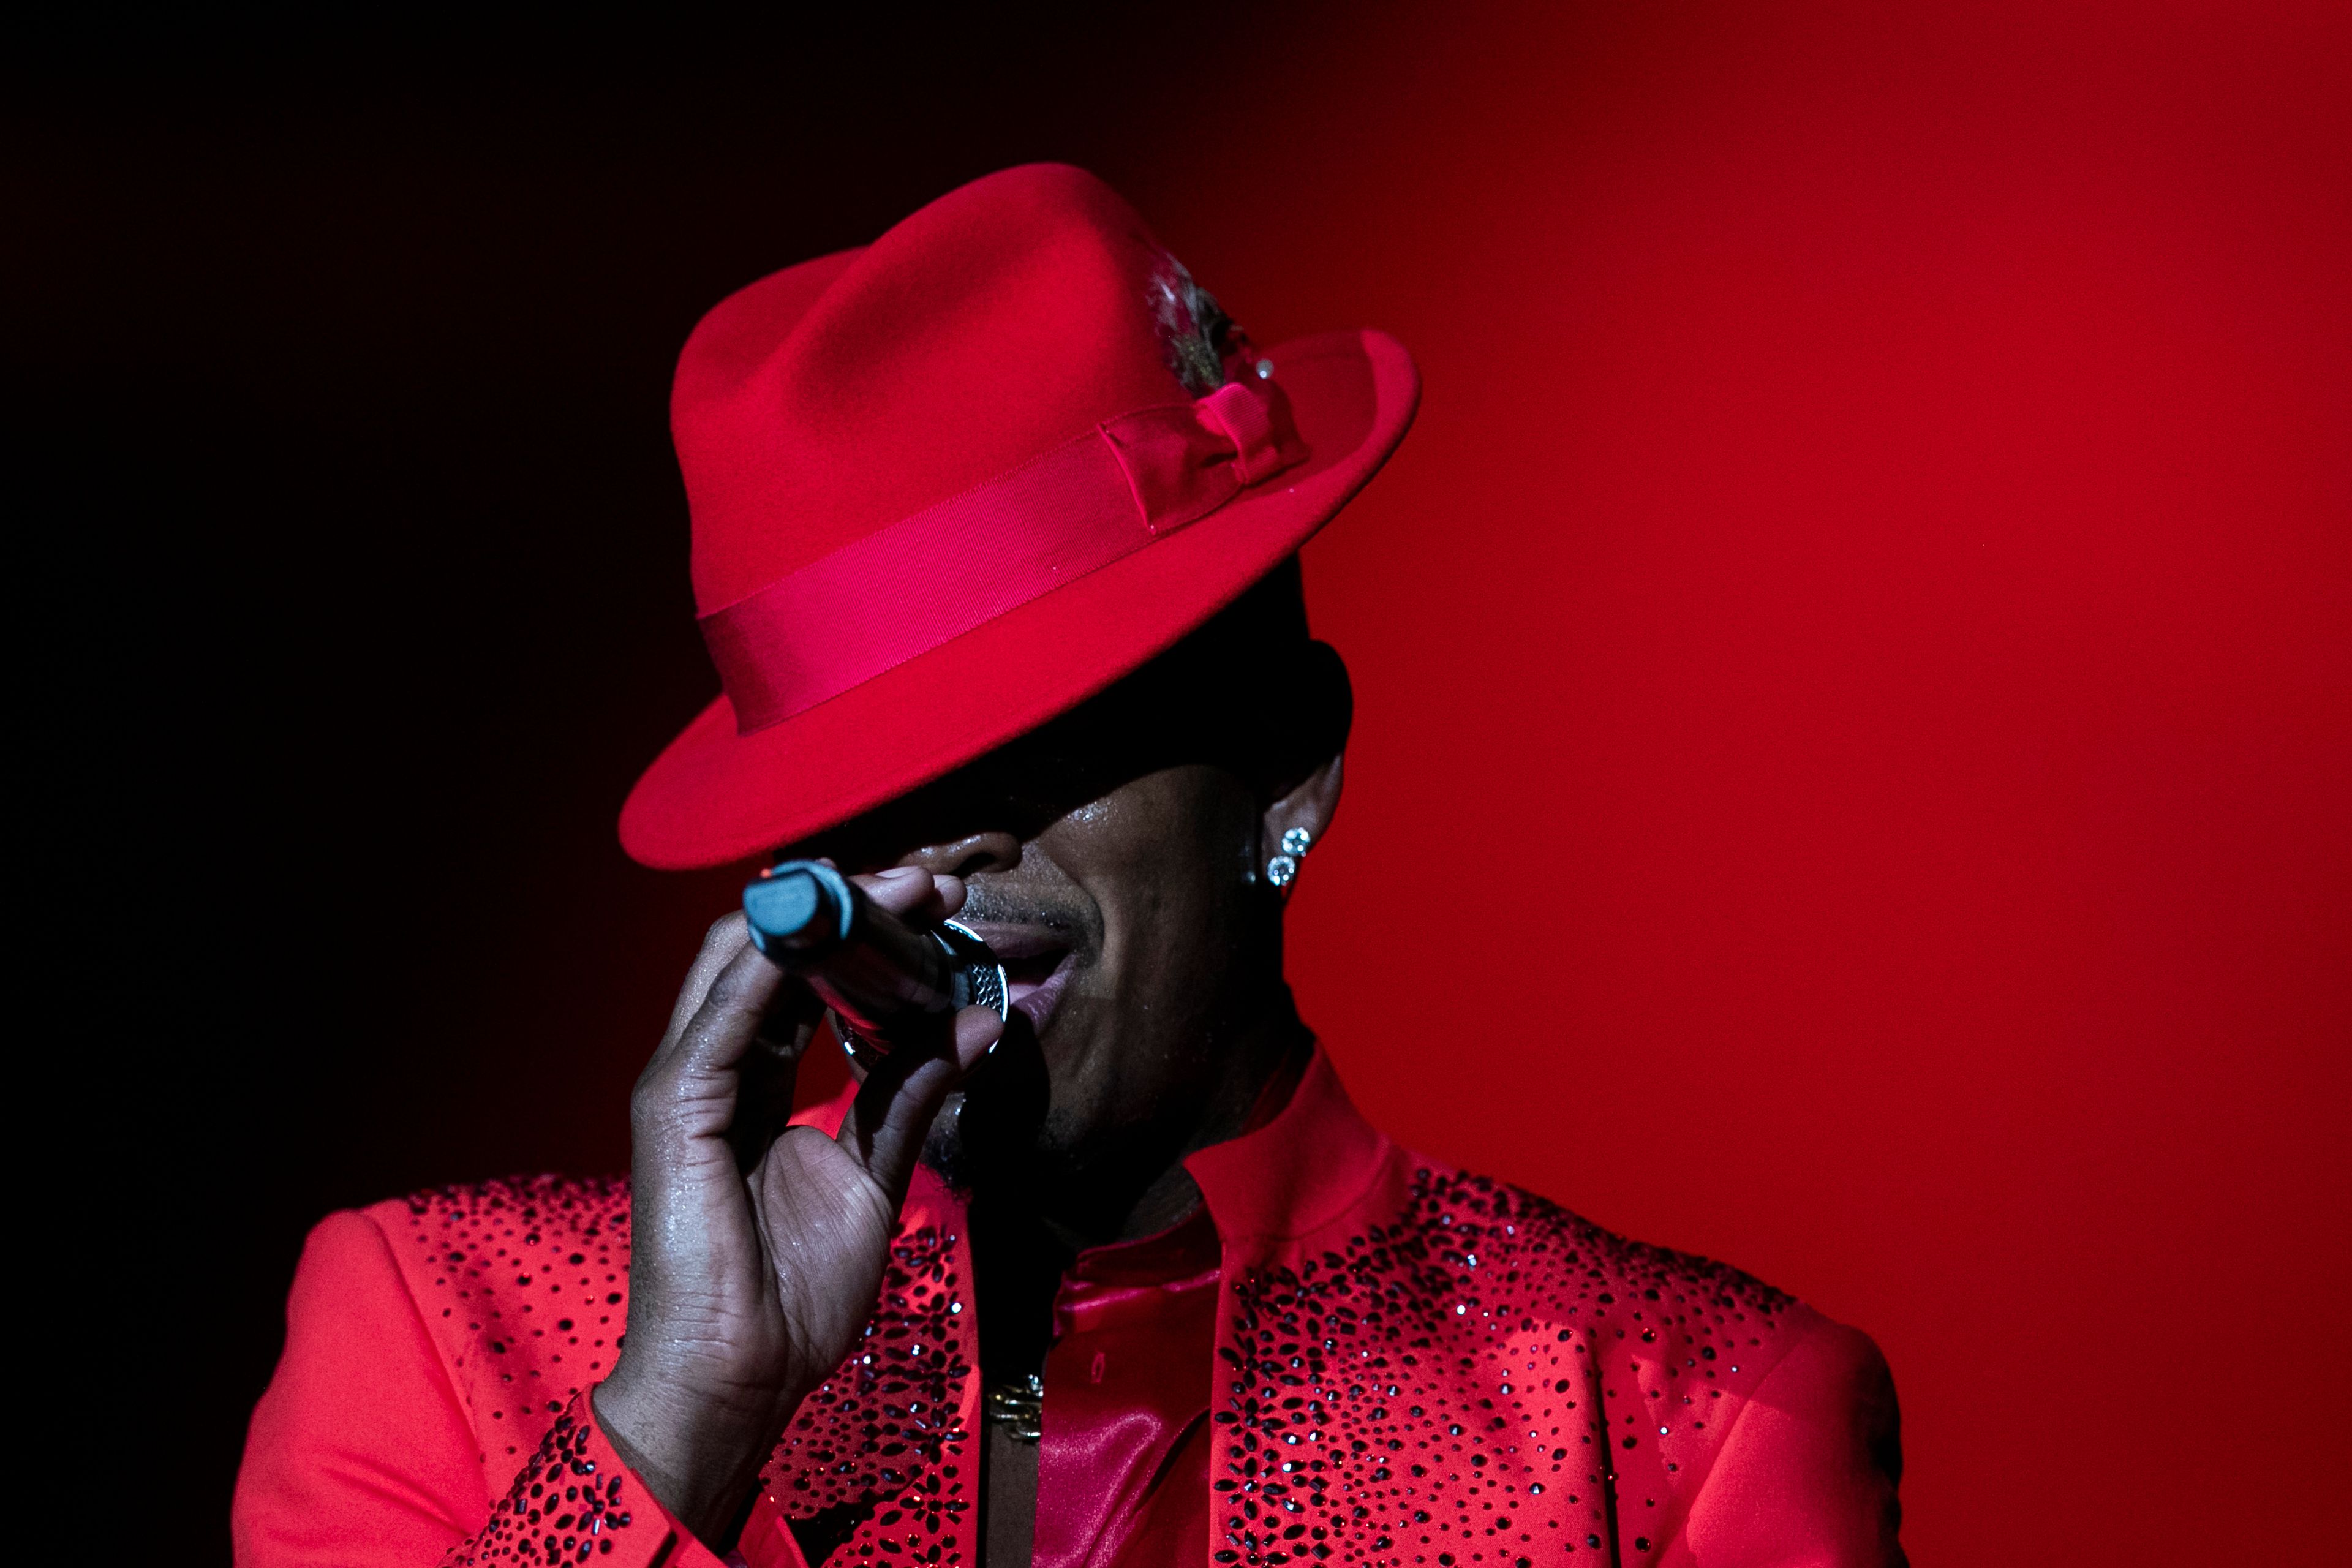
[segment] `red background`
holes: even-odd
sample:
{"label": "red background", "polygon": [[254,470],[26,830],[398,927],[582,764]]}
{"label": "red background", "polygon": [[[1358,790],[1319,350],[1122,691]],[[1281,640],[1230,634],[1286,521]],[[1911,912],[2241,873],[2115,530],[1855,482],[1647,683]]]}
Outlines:
{"label": "red background", "polygon": [[[2352,135],[2346,27],[2233,11],[1795,10],[1623,30],[1491,23],[1444,40],[1377,33],[1329,65],[1203,181],[1150,193],[1206,279],[1234,277],[1244,320],[1379,321],[1412,344],[1427,374],[1423,418],[1390,474],[1306,555],[1313,613],[1356,671],[1363,712],[1341,819],[1301,882],[1295,947],[1301,995],[1367,1109],[1402,1138],[1564,1198],[1621,1229],[1736,1260],[1878,1337],[1906,1406],[1907,1538],[1920,1562],[2341,1561],[2352,1184],[2345,1168],[2352,1037]],[[1475,927],[1430,942],[1399,901],[1481,902]],[[1519,981],[1496,998],[1486,983],[1498,931]]]}
{"label": "red background", "polygon": [[[930,32],[681,22],[664,30],[94,34],[11,69],[9,430],[38,487],[17,537],[29,662],[39,854],[61,871],[102,1022],[63,1037],[106,1066],[99,1157],[72,1167],[86,1278],[129,1280],[122,1356],[58,1405],[97,1456],[168,1407],[171,1463],[142,1474],[158,1550],[218,1561],[221,1501],[301,1230],[329,1206],[508,1169],[618,1165],[626,1087],[729,877],[656,878],[620,860],[610,821],[633,772],[710,690],[686,596],[683,512],[662,432],[667,363],[700,309],[761,271],[850,242],[987,167],[1064,156],[1110,176],[1259,338],[1362,322],[1402,336],[1425,369],[1424,413],[1394,465],[1307,554],[1312,615],[1355,670],[1360,708],[1345,808],[1300,882],[1292,942],[1301,998],[1369,1111],[1407,1142],[1542,1190],[1627,1233],[1730,1258],[1879,1338],[1906,1408],[1907,1538],[1918,1562],[2340,1561],[2352,1042],[2352,31],[2340,6],[1204,7],[1183,23],[1071,13]],[[125,908],[125,876],[167,863],[192,895],[166,929]]]}

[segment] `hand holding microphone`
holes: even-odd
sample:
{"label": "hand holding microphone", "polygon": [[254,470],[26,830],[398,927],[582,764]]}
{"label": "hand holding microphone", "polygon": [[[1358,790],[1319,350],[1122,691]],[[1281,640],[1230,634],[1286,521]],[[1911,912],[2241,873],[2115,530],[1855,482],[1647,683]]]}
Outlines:
{"label": "hand holding microphone", "polygon": [[752,944],[773,962],[801,978],[832,1010],[844,1044],[863,1065],[902,1049],[936,1049],[950,1019],[968,1005],[991,1008],[1001,1021],[1010,1016],[1010,986],[1003,966],[977,934],[950,919],[922,931],[877,903],[856,883],[822,861],[782,862],[746,886],[742,900]]}
{"label": "hand holding microphone", "polygon": [[[793,1408],[847,1356],[871,1310],[912,1170],[939,1108],[1003,1034],[1003,1000],[985,997],[972,970],[994,968],[939,928],[963,905],[963,882],[910,868],[854,879],[808,862],[757,900],[773,961],[755,945],[741,913],[713,927],[632,1100],[632,1288],[622,1355],[593,1397],[599,1424],[663,1504],[715,1551],[728,1549],[769,1454]],[[779,1029],[776,1017],[791,1013],[796,973],[856,1037],[865,1079],[837,1134],[781,1123],[812,1028]]]}

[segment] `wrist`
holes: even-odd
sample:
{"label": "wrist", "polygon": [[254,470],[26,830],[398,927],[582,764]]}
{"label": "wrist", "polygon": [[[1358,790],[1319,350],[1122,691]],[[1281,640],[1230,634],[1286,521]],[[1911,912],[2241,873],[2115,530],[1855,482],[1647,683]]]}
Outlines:
{"label": "wrist", "polygon": [[760,1475],[798,1398],[756,1394],[722,1395],[695,1391],[682,1382],[646,1375],[625,1359],[610,1377],[590,1392],[595,1419],[614,1449],[667,1512],[704,1544],[721,1553],[731,1548],[758,1488]]}

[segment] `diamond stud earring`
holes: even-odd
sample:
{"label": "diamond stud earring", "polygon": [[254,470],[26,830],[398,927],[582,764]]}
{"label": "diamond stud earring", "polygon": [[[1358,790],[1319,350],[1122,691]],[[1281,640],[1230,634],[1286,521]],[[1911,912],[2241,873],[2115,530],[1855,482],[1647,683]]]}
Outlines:
{"label": "diamond stud earring", "polygon": [[1279,842],[1280,852],[1268,860],[1266,871],[1268,880],[1277,889],[1286,887],[1297,875],[1299,859],[1307,852],[1313,842],[1312,836],[1304,828],[1293,827],[1283,834]]}

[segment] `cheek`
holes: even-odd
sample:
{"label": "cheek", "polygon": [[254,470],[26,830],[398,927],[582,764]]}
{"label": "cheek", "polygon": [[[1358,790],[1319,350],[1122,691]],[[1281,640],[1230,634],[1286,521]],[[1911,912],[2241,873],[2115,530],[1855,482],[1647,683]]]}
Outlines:
{"label": "cheek", "polygon": [[1163,975],[1183,984],[1213,964],[1249,900],[1257,812],[1255,801],[1240,781],[1212,768],[1180,768],[1135,782],[1065,818],[1045,837],[1047,849],[1086,887],[1105,916],[1106,960],[1115,964],[1127,984]]}
{"label": "cheek", "polygon": [[1195,984],[1221,964],[1223,952],[1236,936],[1250,893],[1256,807],[1245,792],[1197,785],[1168,799],[1154,833],[1128,858],[1121,880],[1136,921],[1136,969],[1164,976],[1175,984]]}

